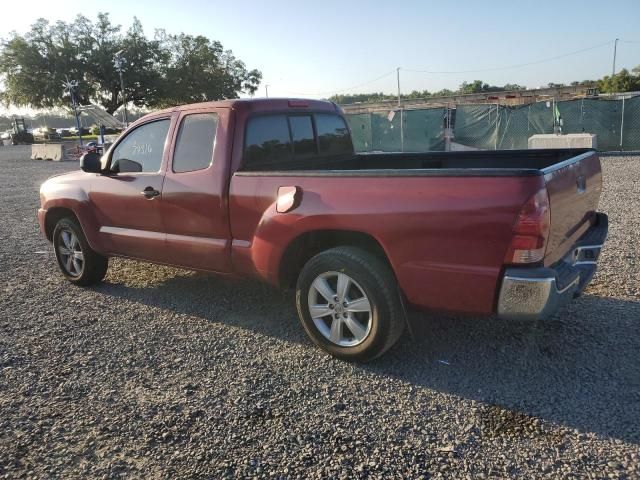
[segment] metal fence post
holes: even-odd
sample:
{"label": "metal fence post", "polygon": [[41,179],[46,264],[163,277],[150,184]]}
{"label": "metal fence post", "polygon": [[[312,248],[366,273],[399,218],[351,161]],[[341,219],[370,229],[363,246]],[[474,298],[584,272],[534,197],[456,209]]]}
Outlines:
{"label": "metal fence post", "polygon": [[400,107],[400,126],[401,146],[401,151],[404,152],[404,128],[403,113],[404,109]]}
{"label": "metal fence post", "polygon": [[496,118],[495,123],[496,121],[496,127],[494,145],[494,150],[497,150],[498,142],[499,130],[499,104],[496,104]]}
{"label": "metal fence post", "polygon": [[623,95],[622,102],[621,122],[620,135],[620,149],[622,152],[623,148],[623,139],[624,123],[625,103],[625,98]]}

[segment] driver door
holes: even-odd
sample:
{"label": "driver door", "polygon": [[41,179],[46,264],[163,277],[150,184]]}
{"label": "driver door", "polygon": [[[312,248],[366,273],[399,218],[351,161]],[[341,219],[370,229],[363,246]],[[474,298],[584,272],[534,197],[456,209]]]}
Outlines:
{"label": "driver door", "polygon": [[109,166],[110,174],[97,176],[91,185],[90,200],[93,204],[99,226],[99,233],[102,244],[107,252],[111,254],[151,261],[166,262],[166,236],[164,232],[161,215],[162,189],[166,166],[166,153],[169,135],[172,125],[172,117],[160,117],[141,124],[125,134],[110,152]]}

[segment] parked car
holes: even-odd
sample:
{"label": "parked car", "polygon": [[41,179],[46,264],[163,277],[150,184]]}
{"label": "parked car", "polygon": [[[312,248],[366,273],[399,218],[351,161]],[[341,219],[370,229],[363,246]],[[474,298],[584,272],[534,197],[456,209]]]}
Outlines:
{"label": "parked car", "polygon": [[53,245],[61,273],[75,285],[90,285],[103,280],[111,255],[204,271],[257,277],[278,286],[295,288],[298,315],[308,336],[325,351],[343,359],[365,361],[381,355],[399,339],[407,323],[407,309],[440,310],[479,315],[496,314],[508,320],[534,320],[549,317],[583,290],[592,277],[608,229],[607,216],[597,212],[602,182],[599,155],[593,150],[555,150],[355,154],[349,130],[339,108],[330,102],[278,99],[234,100],[177,107],[148,115],[134,123],[101,158],[95,154],[84,155],[80,171],[51,178],[41,186],[40,228]]}

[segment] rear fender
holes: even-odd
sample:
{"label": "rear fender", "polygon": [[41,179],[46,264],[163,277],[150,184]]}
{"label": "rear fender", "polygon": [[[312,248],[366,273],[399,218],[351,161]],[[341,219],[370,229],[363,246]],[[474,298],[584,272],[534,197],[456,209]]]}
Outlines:
{"label": "rear fender", "polygon": [[283,257],[291,244],[303,235],[315,232],[340,231],[347,233],[361,233],[374,240],[385,254],[386,259],[390,262],[385,246],[379,239],[367,232],[339,227],[339,225],[354,225],[349,220],[341,221],[341,215],[314,214],[307,211],[304,215],[294,212],[284,214],[277,213],[275,201],[265,211],[257,227],[251,242],[242,242],[234,241],[233,256],[234,266],[238,271],[247,272],[251,271],[267,281],[276,285],[280,283],[280,270],[287,259]]}

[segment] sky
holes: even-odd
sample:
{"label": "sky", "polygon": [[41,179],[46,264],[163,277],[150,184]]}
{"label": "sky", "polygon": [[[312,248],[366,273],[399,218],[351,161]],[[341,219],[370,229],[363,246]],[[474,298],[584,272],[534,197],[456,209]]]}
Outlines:
{"label": "sky", "polygon": [[37,18],[71,21],[79,12],[93,19],[97,12],[108,12],[113,22],[128,28],[134,15],[139,18],[149,37],[158,27],[173,33],[200,34],[220,41],[251,69],[258,68],[263,74],[263,83],[255,96],[264,96],[267,83],[270,96],[327,97],[335,93],[377,92],[396,93],[396,68],[400,67],[401,91],[455,89],[461,82],[479,79],[491,84],[517,83],[533,89],[551,82],[568,83],[574,80],[593,79],[612,73],[613,39],[618,38],[617,70],[640,65],[640,0],[602,1],[583,0],[495,1],[491,2],[406,0],[383,1],[341,0],[298,1],[280,0],[207,1],[201,0],[121,0],[69,2],[57,3],[50,0],[29,0],[27,9],[19,2],[12,1],[3,7],[0,37],[7,38],[13,30],[23,34]]}

